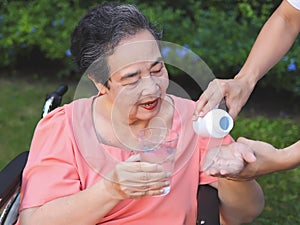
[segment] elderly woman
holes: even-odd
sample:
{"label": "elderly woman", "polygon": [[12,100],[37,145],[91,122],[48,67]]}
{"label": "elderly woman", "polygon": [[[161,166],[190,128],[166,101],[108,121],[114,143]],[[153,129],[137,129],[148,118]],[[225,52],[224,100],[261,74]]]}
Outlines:
{"label": "elderly woman", "polygon": [[[167,70],[162,59],[158,43],[161,34],[156,32],[148,20],[133,6],[107,3],[90,9],[79,23],[72,35],[72,52],[81,68],[93,82],[99,91],[97,96],[77,100],[54,111],[40,121],[35,131],[31,146],[29,160],[23,174],[22,196],[19,223],[23,225],[32,224],[54,225],[64,224],[81,225],[110,224],[173,224],[196,224],[197,201],[196,196],[198,183],[209,183],[218,189],[220,201],[220,217],[223,224],[233,225],[252,221],[262,210],[264,203],[262,190],[254,180],[242,182],[237,182],[221,178],[210,177],[201,172],[200,167],[201,161],[209,146],[214,144],[214,140],[199,137],[193,132],[192,118],[195,105],[193,101],[166,94],[166,90],[169,83]],[[147,127],[167,127],[177,131],[179,135],[178,146],[173,174],[164,172],[161,165],[141,161],[138,154],[132,154],[137,148],[137,131]],[[171,192],[161,197],[164,188],[171,183],[165,179],[172,175]],[[221,141],[224,145],[234,141],[228,136]]]}

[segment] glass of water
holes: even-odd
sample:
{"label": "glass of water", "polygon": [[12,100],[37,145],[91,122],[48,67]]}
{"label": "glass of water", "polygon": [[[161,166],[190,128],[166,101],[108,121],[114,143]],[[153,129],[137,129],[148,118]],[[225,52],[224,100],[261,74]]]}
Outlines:
{"label": "glass of water", "polygon": [[[141,151],[139,152],[141,161],[158,164],[162,166],[164,171],[168,172],[173,173],[174,163],[178,140],[178,133],[174,130],[162,127],[154,127],[152,128],[147,128],[143,129],[138,132],[138,137],[141,147]],[[170,192],[171,188],[171,183],[172,175],[169,178],[170,185],[164,188],[164,192],[160,196],[166,195]]]}

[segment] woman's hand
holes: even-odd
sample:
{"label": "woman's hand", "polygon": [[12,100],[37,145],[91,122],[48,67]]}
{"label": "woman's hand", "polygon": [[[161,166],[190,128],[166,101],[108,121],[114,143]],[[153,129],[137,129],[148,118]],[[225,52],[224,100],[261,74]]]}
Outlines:
{"label": "woman's hand", "polygon": [[207,154],[205,163],[203,169],[207,174],[214,176],[221,177],[225,177],[229,179],[238,180],[249,180],[254,179],[263,175],[269,174],[273,172],[283,170],[288,167],[284,164],[284,156],[287,154],[282,150],[278,150],[270,144],[260,141],[256,141],[240,137],[236,142],[226,146],[222,146],[216,147],[210,150]]}
{"label": "woman's hand", "polygon": [[223,145],[215,147],[209,150],[205,157],[205,162],[203,167],[203,171],[204,171],[209,175],[213,176],[222,177],[237,178],[244,169],[247,163],[252,163],[256,161],[256,158],[252,149],[241,143],[235,142],[228,145]]}
{"label": "woman's hand", "polygon": [[105,181],[106,186],[108,191],[112,194],[113,198],[121,199],[134,198],[138,198],[147,196],[151,196],[163,194],[163,188],[170,185],[167,178],[172,174],[163,171],[162,165],[145,162],[139,162],[139,155],[135,155],[130,157],[127,161],[120,163],[116,165],[114,170],[108,177]]}

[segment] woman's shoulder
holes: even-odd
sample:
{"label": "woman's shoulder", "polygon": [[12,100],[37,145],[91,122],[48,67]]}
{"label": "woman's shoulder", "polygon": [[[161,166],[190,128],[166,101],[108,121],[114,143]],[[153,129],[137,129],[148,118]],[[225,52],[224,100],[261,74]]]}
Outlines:
{"label": "woman's shoulder", "polygon": [[173,95],[169,95],[169,96],[173,101],[175,108],[180,111],[188,111],[186,110],[190,111],[191,109],[193,112],[196,105],[196,102],[190,99],[180,97]]}
{"label": "woman's shoulder", "polygon": [[49,126],[58,128],[72,123],[72,121],[77,120],[83,117],[84,116],[90,115],[93,98],[85,98],[81,99],[78,99],[71,102],[63,105],[57,108],[50,112],[43,118],[39,121],[37,127],[40,128],[42,127]]}
{"label": "woman's shoulder", "polygon": [[83,98],[74,100],[71,102],[63,105],[55,109],[46,115],[45,118],[54,117],[58,117],[63,115],[64,114],[71,115],[75,112],[73,111],[76,110],[76,112],[85,112],[90,109],[90,107],[92,104],[94,97],[90,97],[92,98]]}
{"label": "woman's shoulder", "polygon": [[177,104],[175,103],[179,104],[181,103],[186,104],[190,104],[195,105],[195,101],[191,99],[181,97],[170,94],[168,96],[173,99],[174,103]]}

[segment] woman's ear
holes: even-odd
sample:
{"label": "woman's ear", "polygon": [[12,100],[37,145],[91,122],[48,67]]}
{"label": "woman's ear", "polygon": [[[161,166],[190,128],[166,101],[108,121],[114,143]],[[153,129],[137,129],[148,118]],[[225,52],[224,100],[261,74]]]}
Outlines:
{"label": "woman's ear", "polygon": [[107,94],[108,90],[108,88],[104,85],[101,83],[95,83],[95,85],[101,95]]}
{"label": "woman's ear", "polygon": [[87,75],[89,79],[93,82],[99,93],[102,95],[106,94],[108,92],[108,88],[103,84],[100,82],[96,81],[96,80],[93,75],[89,74]]}

